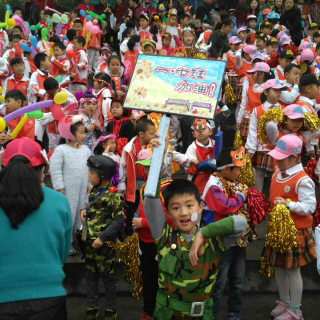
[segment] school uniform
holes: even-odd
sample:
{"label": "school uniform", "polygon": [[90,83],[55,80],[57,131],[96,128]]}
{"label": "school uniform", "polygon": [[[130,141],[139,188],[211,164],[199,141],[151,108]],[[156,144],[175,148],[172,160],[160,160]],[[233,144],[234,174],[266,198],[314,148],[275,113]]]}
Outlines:
{"label": "school uniform", "polygon": [[18,78],[13,74],[11,76],[7,78],[4,84],[2,92],[2,95],[5,96],[8,91],[15,90],[19,90],[23,93],[26,98],[27,96],[27,91],[29,84],[29,78],[25,76]]}
{"label": "school uniform", "polygon": [[87,88],[88,72],[88,58],[85,49],[79,49],[76,53],[72,63],[72,67],[76,70],[74,79],[73,83],[71,83],[69,87],[69,91],[74,94],[74,93],[78,91],[85,92]]}
{"label": "school uniform", "polygon": [[35,102],[43,101],[46,93],[46,91],[43,84],[45,80],[49,77],[48,72],[40,71],[42,70],[38,69],[32,74],[30,80],[27,93],[27,98],[30,104],[37,103]]}
{"label": "school uniform", "polygon": [[289,83],[286,81],[285,80],[282,84],[287,88],[286,90],[282,90],[281,93],[280,99],[280,103],[283,109],[288,105],[296,103],[300,94],[298,85],[293,85]]}
{"label": "school uniform", "polygon": [[0,57],[0,79],[2,88],[9,74],[9,64],[7,59]]}
{"label": "school uniform", "polygon": [[2,52],[0,52],[1,56],[4,53],[7,48],[9,44],[9,40],[8,35],[6,31],[2,29],[0,29],[0,40],[1,44]]}
{"label": "school uniform", "polygon": [[104,88],[94,93],[94,94],[98,100],[99,116],[99,120],[101,127],[106,127],[108,123],[112,118],[111,112],[110,111],[112,94],[110,89],[108,88]]}
{"label": "school uniform", "polygon": [[88,55],[89,71],[90,73],[94,73],[98,68],[100,55],[101,43],[101,33],[97,33],[99,34],[92,34],[91,38],[88,44],[87,55]]}
{"label": "school uniform", "polygon": [[275,78],[281,81],[285,81],[286,79],[284,74],[284,70],[279,64],[274,70]]}
{"label": "school uniform", "polygon": [[52,57],[51,56],[51,60],[52,64],[49,73],[53,78],[55,78],[61,75],[65,79],[69,74],[71,66],[70,62],[64,55],[58,58]]}

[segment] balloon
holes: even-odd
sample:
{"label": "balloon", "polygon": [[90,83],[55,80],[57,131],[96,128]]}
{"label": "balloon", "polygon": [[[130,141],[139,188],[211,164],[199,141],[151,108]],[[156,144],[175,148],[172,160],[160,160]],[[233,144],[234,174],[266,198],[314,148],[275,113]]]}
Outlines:
{"label": "balloon", "polygon": [[86,14],[84,10],[80,10],[80,14],[81,16],[86,17]]}
{"label": "balloon", "polygon": [[30,25],[28,21],[24,21],[24,22],[29,29],[30,27]]}
{"label": "balloon", "polygon": [[2,87],[0,85],[0,96],[2,93]]}
{"label": "balloon", "polygon": [[48,39],[47,38],[48,30],[45,28],[44,27],[41,31],[41,39],[47,41]]}
{"label": "balloon", "polygon": [[49,42],[49,47],[52,48],[54,44],[54,42]]}
{"label": "balloon", "polygon": [[16,118],[29,112],[46,108],[50,107],[53,103],[53,100],[48,100],[40,102],[24,107],[19,109],[7,115],[3,118],[6,122],[7,123]]}
{"label": "balloon", "polygon": [[61,23],[63,24],[67,24],[69,22],[69,18],[66,14],[62,14],[61,17]]}
{"label": "balloon", "polygon": [[75,55],[75,52],[73,50],[70,50],[66,51],[66,54],[69,59],[73,59]]}
{"label": "balloon", "polygon": [[92,19],[92,16],[88,15],[87,18],[87,20],[92,21],[93,17]]}
{"label": "balloon", "polygon": [[33,48],[36,48],[37,46],[38,40],[36,36],[32,35],[30,38],[30,42],[31,42]]}
{"label": "balloon", "polygon": [[64,76],[60,75],[55,78],[55,79],[58,83],[59,84],[63,81],[63,77]]}
{"label": "balloon", "polygon": [[44,40],[42,40],[42,43],[44,48],[47,55],[50,55],[50,52],[46,41]]}
{"label": "balloon", "polygon": [[89,31],[91,31],[92,26],[93,28],[93,23],[91,21],[87,21],[89,22],[86,22],[86,29]]}
{"label": "balloon", "polygon": [[6,6],[6,10],[11,11],[11,9],[10,5],[6,5],[5,8]]}
{"label": "balloon", "polygon": [[14,129],[11,134],[10,137],[12,139],[16,138],[16,137],[24,125],[27,121],[28,120],[28,116],[25,114],[24,114],[20,121]]}
{"label": "balloon", "polygon": [[67,93],[66,93],[62,91],[60,92],[58,92],[54,97],[54,101],[55,103],[60,105],[65,103],[67,101],[68,97]]}
{"label": "balloon", "polygon": [[75,102],[68,105],[68,106],[64,108],[64,114],[67,115],[72,115],[74,113],[78,106],[78,104],[79,103]]}
{"label": "balloon", "polygon": [[3,29],[7,27],[7,23],[3,22],[0,23],[0,28]]}
{"label": "balloon", "polygon": [[56,13],[60,15],[62,14],[56,10],[51,8],[47,6],[45,6],[45,10],[48,10]]}
{"label": "balloon", "polygon": [[100,28],[97,26],[93,26],[91,29],[92,34],[98,34],[100,32]]}
{"label": "balloon", "polygon": [[43,116],[43,112],[40,110],[36,110],[34,111],[28,112],[27,115],[29,118],[37,119],[41,119]]}
{"label": "balloon", "polygon": [[5,120],[1,117],[0,118],[0,132],[4,131],[6,128],[6,124]]}
{"label": "balloon", "polygon": [[41,28],[41,24],[40,23],[36,25],[36,29],[39,30]]}
{"label": "balloon", "polygon": [[106,18],[106,16],[107,15],[103,14],[101,15],[100,16],[100,20],[102,20]]}
{"label": "balloon", "polygon": [[94,18],[99,17],[98,14],[94,13],[96,12],[90,11],[86,11],[88,15],[92,16]]}
{"label": "balloon", "polygon": [[5,101],[5,97],[4,96],[0,96],[0,102],[3,104]]}
{"label": "balloon", "polygon": [[59,36],[61,32],[62,27],[62,23],[60,22],[59,21],[56,31],[56,35]]}
{"label": "balloon", "polygon": [[22,26],[24,30],[25,36],[28,36],[30,31],[27,26],[26,26],[24,22],[18,15],[14,15],[12,18],[16,21],[16,24],[18,24]]}
{"label": "balloon", "polygon": [[[53,104],[50,108],[53,118],[57,121],[60,121],[64,116],[64,114],[60,105],[58,104]],[[61,92],[59,93],[63,93],[65,92]]]}
{"label": "balloon", "polygon": [[52,22],[50,18],[48,18],[47,17],[46,22],[48,25],[48,26],[52,26]]}
{"label": "balloon", "polygon": [[102,25],[107,25],[107,22],[103,20],[101,21]]}
{"label": "balloon", "polygon": [[16,21],[14,19],[10,18],[9,20],[8,18],[8,23],[7,23],[10,28],[14,28],[16,24]]}
{"label": "balloon", "polygon": [[61,17],[56,13],[55,12],[52,16],[52,18],[53,22],[57,23],[61,22]]}
{"label": "balloon", "polygon": [[34,25],[30,26],[30,30],[33,31],[37,30],[36,29],[36,27],[37,26]]}
{"label": "balloon", "polygon": [[21,46],[22,51],[30,53],[31,51],[30,47],[25,43],[20,43],[20,48]]}

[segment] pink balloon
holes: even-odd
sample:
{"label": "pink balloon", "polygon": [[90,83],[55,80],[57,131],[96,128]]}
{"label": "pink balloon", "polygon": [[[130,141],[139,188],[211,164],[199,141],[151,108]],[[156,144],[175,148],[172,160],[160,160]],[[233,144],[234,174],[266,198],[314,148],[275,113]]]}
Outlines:
{"label": "pink balloon", "polygon": [[11,17],[17,22],[15,23],[22,26],[24,30],[25,36],[28,36],[30,32],[30,31],[24,22],[18,15],[15,15]]}
{"label": "pink balloon", "polygon": [[40,102],[24,107],[19,109],[7,115],[3,118],[5,121],[7,123],[16,118],[27,113],[32,111],[39,110],[50,107],[54,102],[53,100],[47,100],[45,101]]}
{"label": "pink balloon", "polygon": [[64,108],[64,114],[66,115],[70,115],[74,114],[74,113],[76,110],[78,106],[78,104],[79,103],[75,102],[70,104]]}
{"label": "pink balloon", "polygon": [[89,22],[86,22],[86,28],[88,31],[92,31],[91,30],[93,26],[92,22],[91,21],[87,21]]}
{"label": "pink balloon", "polygon": [[100,28],[97,26],[93,26],[90,31],[93,33],[91,34],[98,34],[100,32]]}

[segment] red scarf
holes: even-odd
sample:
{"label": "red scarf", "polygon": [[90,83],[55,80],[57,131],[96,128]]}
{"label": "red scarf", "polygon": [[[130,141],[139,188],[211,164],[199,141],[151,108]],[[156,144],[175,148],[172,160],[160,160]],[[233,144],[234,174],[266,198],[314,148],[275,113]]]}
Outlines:
{"label": "red scarf", "polygon": [[[208,160],[208,154],[210,159],[214,157],[213,151],[214,153],[214,148],[212,147],[206,148],[199,146],[197,142],[196,143],[196,153],[200,155],[201,159],[198,159],[199,162],[203,161]],[[210,143],[210,140],[209,141]]]}
{"label": "red scarf", "polygon": [[112,120],[113,124],[113,134],[115,134],[118,138],[121,128],[123,120],[124,121],[130,120],[129,119],[128,117],[122,117],[121,119],[117,119],[113,118]]}

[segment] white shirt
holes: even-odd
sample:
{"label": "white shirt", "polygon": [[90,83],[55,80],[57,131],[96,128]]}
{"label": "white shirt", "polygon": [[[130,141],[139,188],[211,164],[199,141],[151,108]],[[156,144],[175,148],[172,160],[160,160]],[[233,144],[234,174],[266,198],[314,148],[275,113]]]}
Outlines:
{"label": "white shirt", "polygon": [[288,90],[282,90],[281,93],[280,100],[285,104],[289,105],[293,103],[297,98],[299,95],[299,87],[296,83],[296,85],[293,85],[289,83],[286,81],[285,80],[282,84],[288,88],[292,88],[291,89],[290,93]]}
{"label": "white shirt", "polygon": [[274,67],[275,78],[278,79],[279,79],[279,71],[284,77],[284,70],[279,64],[275,69]]}
{"label": "white shirt", "polygon": [[[315,185],[311,178],[308,175],[299,181],[296,186],[296,191],[298,195],[298,201],[294,202],[292,201],[288,203],[288,209],[293,212],[302,216],[307,215],[313,214],[316,208]],[[304,170],[302,164],[300,163],[291,168],[285,170],[285,173],[290,176],[299,172],[300,171]],[[282,178],[280,172],[277,177],[277,181],[283,181],[289,178]]]}

